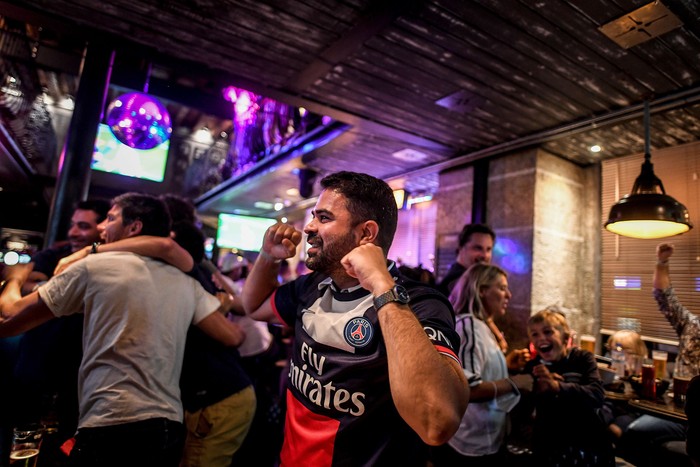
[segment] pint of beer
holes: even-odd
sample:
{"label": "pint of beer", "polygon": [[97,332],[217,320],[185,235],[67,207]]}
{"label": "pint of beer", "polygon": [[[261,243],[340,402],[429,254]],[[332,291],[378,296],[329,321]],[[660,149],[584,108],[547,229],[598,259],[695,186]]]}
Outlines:
{"label": "pint of beer", "polygon": [[655,369],[655,377],[658,379],[666,379],[667,371],[667,365],[668,353],[665,351],[656,350],[652,350],[652,356]]}
{"label": "pint of beer", "polygon": [[36,467],[43,434],[43,426],[40,424],[31,424],[14,428],[13,432],[13,436],[9,459],[9,464],[13,467]]}
{"label": "pint of beer", "polygon": [[688,365],[686,365],[679,359],[677,359],[674,366],[673,379],[673,390],[674,402],[680,406],[684,406],[686,401],[686,395],[688,386],[693,376],[691,369]]}
{"label": "pint of beer", "polygon": [[595,354],[596,337],[592,335],[586,334],[582,334],[580,337],[580,348],[588,351]]}

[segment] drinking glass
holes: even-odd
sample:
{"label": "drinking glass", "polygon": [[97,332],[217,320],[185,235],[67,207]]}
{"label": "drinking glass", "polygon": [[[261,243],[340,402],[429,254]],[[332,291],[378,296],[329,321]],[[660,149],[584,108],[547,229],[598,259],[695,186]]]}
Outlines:
{"label": "drinking glass", "polygon": [[667,366],[668,354],[666,351],[656,350],[652,350],[652,356],[655,369],[655,377],[658,379],[666,379],[667,375]]}
{"label": "drinking glass", "polygon": [[582,334],[580,337],[580,348],[588,351],[592,353],[595,353],[596,340],[595,336],[587,334]]}
{"label": "drinking glass", "polygon": [[13,436],[10,454],[9,464],[13,467],[36,467],[44,429],[43,425],[36,423],[34,424],[29,424],[17,427],[13,429]]}
{"label": "drinking glass", "polygon": [[677,359],[674,366],[673,377],[673,388],[674,402],[679,405],[683,406],[685,404],[687,388],[693,376],[691,367],[685,364],[679,359]]}
{"label": "drinking glass", "polygon": [[644,358],[642,365],[642,385],[641,396],[646,399],[653,400],[656,398],[656,386],[655,369],[654,365],[653,360],[648,358]]}

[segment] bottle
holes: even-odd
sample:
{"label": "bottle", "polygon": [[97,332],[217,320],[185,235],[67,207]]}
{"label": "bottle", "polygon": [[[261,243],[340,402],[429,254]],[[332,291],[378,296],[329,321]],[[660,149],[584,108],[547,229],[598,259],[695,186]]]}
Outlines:
{"label": "bottle", "polygon": [[615,345],[611,351],[612,364],[612,368],[615,372],[616,376],[616,379],[618,379],[625,376],[626,357],[625,352],[622,347],[620,343],[615,343]]}

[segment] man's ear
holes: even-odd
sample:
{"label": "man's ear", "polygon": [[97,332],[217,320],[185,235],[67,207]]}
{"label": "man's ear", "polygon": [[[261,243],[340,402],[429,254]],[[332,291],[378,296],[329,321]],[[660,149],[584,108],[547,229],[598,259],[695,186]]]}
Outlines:
{"label": "man's ear", "polygon": [[372,220],[368,220],[360,224],[361,229],[360,232],[360,237],[359,244],[362,245],[368,243],[376,243],[379,231],[379,227],[376,221]]}
{"label": "man's ear", "polygon": [[141,220],[136,220],[129,224],[127,232],[129,237],[140,235],[141,231],[142,231],[143,225]]}

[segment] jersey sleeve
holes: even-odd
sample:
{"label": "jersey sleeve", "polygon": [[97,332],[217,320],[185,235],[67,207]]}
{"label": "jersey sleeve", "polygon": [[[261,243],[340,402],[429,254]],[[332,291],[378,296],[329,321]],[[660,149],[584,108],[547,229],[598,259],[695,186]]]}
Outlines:
{"label": "jersey sleeve", "polygon": [[272,303],[273,310],[277,315],[280,320],[289,326],[293,326],[296,318],[298,303],[298,283],[299,279],[289,282],[278,287],[272,295],[270,299]]}
{"label": "jersey sleeve", "polygon": [[411,308],[438,352],[454,359],[459,362],[457,354],[460,344],[460,339],[454,328],[454,314],[449,304],[443,300],[434,295],[428,295],[417,298],[419,299],[408,303]]}

